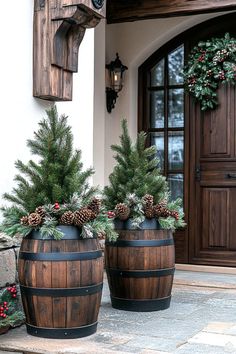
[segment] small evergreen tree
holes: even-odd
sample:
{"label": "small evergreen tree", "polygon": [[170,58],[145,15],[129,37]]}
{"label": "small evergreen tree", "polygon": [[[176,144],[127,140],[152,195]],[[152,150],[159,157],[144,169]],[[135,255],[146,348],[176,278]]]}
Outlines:
{"label": "small evergreen tree", "polygon": [[112,238],[116,236],[112,228],[112,224],[101,208],[100,202],[96,197],[98,190],[90,186],[89,179],[94,173],[92,167],[83,171],[83,165],[81,161],[81,151],[77,150],[73,151],[73,136],[71,131],[71,127],[67,125],[67,117],[63,115],[59,117],[55,106],[47,111],[47,118],[39,122],[39,128],[37,132],[34,132],[34,139],[27,141],[27,145],[33,155],[37,156],[38,162],[31,160],[26,164],[19,160],[15,164],[19,172],[15,177],[18,186],[13,189],[12,193],[5,193],[3,197],[8,201],[12,203],[12,207],[3,207],[2,210],[4,219],[2,224],[0,230],[12,236],[17,233],[19,233],[25,236],[33,229],[39,229],[44,236],[52,235],[59,240],[63,236],[62,232],[56,226],[61,223],[68,225],[74,224],[82,228],[84,237],[92,237],[94,232],[100,233],[105,231],[108,237]]}
{"label": "small evergreen tree", "polygon": [[146,217],[150,218],[157,217],[160,223],[163,228],[169,228],[173,229],[184,226],[183,215],[181,208],[181,199],[170,202],[170,192],[165,177],[161,175],[158,166],[156,146],[146,147],[146,140],[147,136],[145,132],[140,132],[137,137],[135,144],[133,144],[129,135],[127,125],[127,120],[122,120],[122,134],[120,137],[120,145],[112,145],[111,148],[116,154],[114,157],[117,163],[109,177],[110,185],[104,188],[104,201],[107,209],[114,211],[115,216],[123,220],[131,217],[134,228],[138,226]]}

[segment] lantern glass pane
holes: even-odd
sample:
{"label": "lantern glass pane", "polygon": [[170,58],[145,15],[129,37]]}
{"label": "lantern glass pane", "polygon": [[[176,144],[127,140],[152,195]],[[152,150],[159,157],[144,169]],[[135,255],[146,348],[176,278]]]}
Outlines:
{"label": "lantern glass pane", "polygon": [[119,70],[120,71],[116,70],[118,71],[113,71],[111,74],[112,88],[117,92],[119,92],[122,88],[122,82],[121,71]]}

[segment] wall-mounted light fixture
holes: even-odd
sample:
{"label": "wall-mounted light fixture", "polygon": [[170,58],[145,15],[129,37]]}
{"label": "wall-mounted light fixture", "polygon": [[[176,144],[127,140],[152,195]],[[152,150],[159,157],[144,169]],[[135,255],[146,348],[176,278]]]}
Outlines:
{"label": "wall-mounted light fixture", "polygon": [[116,100],[118,96],[118,92],[122,91],[124,76],[124,72],[129,68],[126,66],[124,66],[119,58],[118,53],[116,53],[116,59],[105,66],[108,71],[107,83],[106,92],[106,101],[107,109],[108,113],[111,113],[111,111],[115,106]]}

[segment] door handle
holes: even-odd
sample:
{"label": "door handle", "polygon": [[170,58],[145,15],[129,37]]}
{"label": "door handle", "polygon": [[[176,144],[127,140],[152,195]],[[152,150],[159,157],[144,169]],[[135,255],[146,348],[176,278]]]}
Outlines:
{"label": "door handle", "polygon": [[232,179],[236,179],[236,173],[228,173],[227,176],[227,178]]}
{"label": "door handle", "polygon": [[199,166],[198,166],[195,171],[195,177],[196,181],[200,181],[201,179],[201,170]]}

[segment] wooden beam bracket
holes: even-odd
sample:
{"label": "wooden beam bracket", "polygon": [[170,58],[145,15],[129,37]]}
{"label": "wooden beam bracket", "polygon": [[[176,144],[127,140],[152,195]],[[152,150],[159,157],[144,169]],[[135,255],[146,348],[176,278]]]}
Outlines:
{"label": "wooden beam bracket", "polygon": [[92,0],[86,0],[82,1],[74,0],[35,0],[34,6],[34,33],[33,56],[33,96],[52,101],[68,101],[72,100],[73,73],[78,72],[78,55],[80,43],[82,42],[86,29],[95,27],[105,15],[105,1],[100,2],[102,6],[98,9]]}

